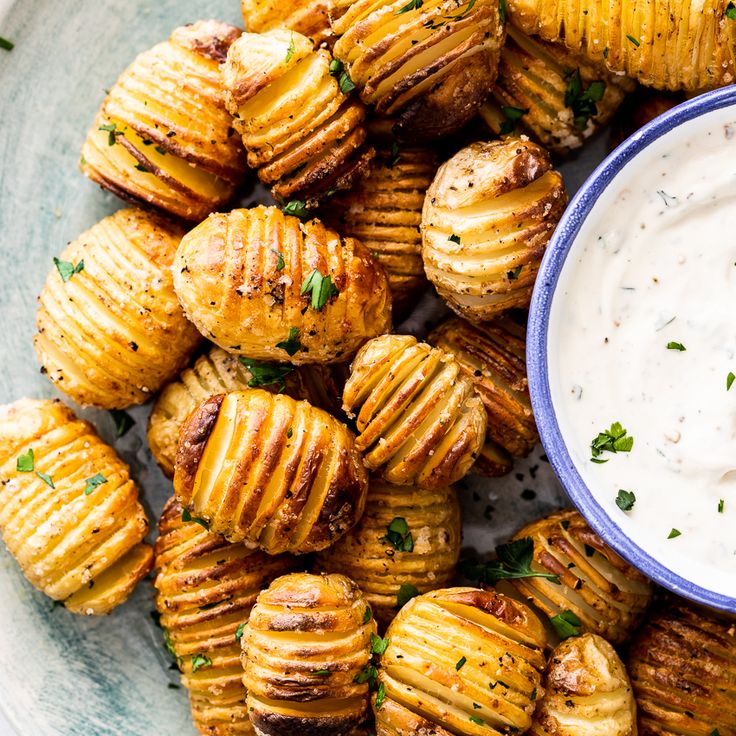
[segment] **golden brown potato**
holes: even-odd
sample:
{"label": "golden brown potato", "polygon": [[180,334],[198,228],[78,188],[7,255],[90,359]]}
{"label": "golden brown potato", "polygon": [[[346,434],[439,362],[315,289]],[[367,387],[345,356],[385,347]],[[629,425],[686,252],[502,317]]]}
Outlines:
{"label": "golden brown potato", "polygon": [[479,458],[474,467],[475,471],[492,476],[499,474],[499,469],[510,471],[511,462],[499,464],[491,460],[495,456],[525,457],[535,448],[538,438],[530,401],[526,371],[526,349],[524,328],[508,318],[500,317],[476,327],[459,318],[451,318],[434,330],[427,339],[430,343],[455,356],[463,373],[474,385],[484,404],[487,416],[486,444],[491,446]]}
{"label": "golden brown potato", "polygon": [[89,423],[77,419],[73,412],[58,400],[22,400],[0,407],[0,532],[9,551],[16,559],[27,579],[37,588],[76,614],[105,614],[124,601],[151,568],[152,548],[141,542],[148,529],[148,522],[138,498],[138,486],[130,479],[128,466],[102,441]]}
{"label": "golden brown potato", "polygon": [[545,665],[546,636],[542,623],[525,605],[495,592],[469,588],[450,588],[432,592],[413,599],[401,610],[387,631],[388,646],[382,657],[378,690],[373,702],[378,736],[403,736],[409,734],[487,736],[526,731],[530,726],[536,698],[542,696],[541,673]]}
{"label": "golden brown potato", "polygon": [[321,570],[345,574],[357,583],[371,606],[374,616],[383,629],[397,613],[397,597],[402,586],[411,586],[421,593],[447,586],[453,579],[459,555],[462,535],[459,503],[453,487],[425,490],[410,486],[392,486],[375,479],[370,484],[364,513],[357,525],[334,545],[320,554],[317,561]]}
{"label": "golden brown potato", "polygon": [[225,58],[229,45],[242,33],[237,28],[218,21],[201,21],[174,30],[170,39],[139,55],[120,77],[105,99],[82,148],[81,169],[92,180],[121,197],[154,205],[182,218],[198,221],[230,199],[246,170],[245,153],[224,104],[220,81],[219,65]]}
{"label": "golden brown potato", "polygon": [[298,196],[310,205],[338,190],[348,188],[367,172],[375,151],[365,144],[366,132],[364,127],[365,109],[361,102],[349,95],[350,89],[337,72],[330,52],[325,49],[316,50],[309,39],[297,32],[278,29],[259,34],[246,33],[232,45],[222,70],[227,108],[235,118],[233,124],[241,135],[248,154],[248,162],[257,172],[263,183],[270,186],[273,196],[281,202]]}
{"label": "golden brown potato", "polygon": [[587,633],[564,641],[553,650],[547,669],[544,682],[544,695],[539,701],[529,736],[637,736],[636,705],[627,673],[621,660],[611,645],[599,635]]}
{"label": "golden brown potato", "polygon": [[355,525],[363,511],[367,489],[367,475],[351,431],[326,412],[281,394],[274,395],[262,390],[252,389],[213,397],[203,402],[182,426],[174,478],[174,487],[178,499],[193,516],[204,519],[212,531],[223,534],[230,542],[244,541],[271,554],[282,552],[305,553],[324,549]]}
{"label": "golden brown potato", "polygon": [[431,0],[402,2],[398,0],[330,0],[330,15],[333,31],[339,37],[334,47],[334,56],[342,62],[365,103],[374,105],[379,115],[398,115],[396,133],[409,140],[428,140],[456,131],[473,118],[496,78],[499,55],[505,34],[497,0]]}
{"label": "golden brown potato", "polygon": [[360,675],[370,661],[372,640],[376,633],[376,626],[367,603],[355,583],[341,575],[313,575],[296,573],[279,578],[260,594],[242,636],[243,681],[248,692],[247,706],[257,734],[265,736],[291,736],[300,735],[344,736],[365,719],[369,708],[369,684]]}
{"label": "golden brown potato", "polygon": [[636,86],[635,81],[587,61],[583,56],[570,52],[563,44],[543,42],[525,35],[513,26],[508,26],[508,40],[502,50],[498,78],[491,97],[485,102],[480,111],[481,116],[495,133],[503,135],[526,131],[551,151],[562,154],[577,148],[609,121],[625,98]]}
{"label": "golden brown potato", "polygon": [[275,393],[283,392],[296,399],[303,399],[334,414],[339,410],[339,386],[328,366],[310,366],[296,367],[288,364],[262,363],[230,354],[215,346],[180,373],[178,379],[167,385],[156,399],[149,419],[148,430],[148,441],[152,454],[166,475],[173,476],[180,427],[192,411],[203,401],[217,394],[246,389],[250,386],[264,388]]}
{"label": "golden brown potato", "polygon": [[200,340],[197,330],[185,317],[174,292],[170,269],[181,235],[180,230],[168,221],[138,209],[124,209],[99,222],[66,247],[50,271],[40,297],[34,343],[44,373],[63,391],[79,404],[111,409],[145,402],[181,369]]}
{"label": "golden brown potato", "polygon": [[185,312],[203,334],[227,351],[260,360],[285,361],[296,364],[340,362],[349,359],[365,341],[388,330],[390,326],[390,295],[386,276],[363,245],[351,238],[343,238],[316,219],[303,224],[295,217],[284,215],[278,208],[260,206],[250,209],[238,209],[226,214],[213,214],[183,238],[174,262],[174,287]]}
{"label": "golden brown potato", "polygon": [[736,31],[726,14],[728,0],[706,0],[693,4],[689,0],[625,2],[621,0],[584,0],[579,3],[569,3],[562,0],[506,0],[510,20],[529,35],[538,35],[546,41],[562,42],[573,51],[583,52],[592,61],[639,80],[642,84],[662,89],[678,89],[697,90],[734,83],[736,70]]}
{"label": "golden brown potato", "polygon": [[721,619],[712,611],[691,605],[680,599],[670,599],[646,622],[631,645],[627,664],[638,707],[639,736],[698,736],[716,734],[731,736],[736,733],[736,625],[732,619]]}
{"label": "golden brown potato", "polygon": [[258,33],[280,28],[296,31],[311,39],[317,47],[324,41],[330,46],[334,41],[328,14],[328,0],[280,0],[241,0],[242,12],[246,29],[251,32]]}
{"label": "golden brown potato", "polygon": [[510,138],[489,143],[474,143],[460,151],[441,167],[427,193],[422,216],[423,254],[426,274],[441,296],[454,311],[472,322],[483,322],[510,308],[528,306],[537,271],[546,246],[568,201],[561,175],[551,168],[549,154],[537,144],[522,139]]}
{"label": "golden brown potato", "polygon": [[421,256],[421,213],[425,194],[437,170],[437,156],[430,148],[403,148],[383,149],[377,157],[377,163],[370,175],[350,191],[339,195],[331,200],[325,212],[326,221],[343,235],[358,238],[386,270],[395,311],[404,309],[427,283]]}
{"label": "golden brown potato", "polygon": [[534,568],[560,576],[560,583],[541,577],[530,577],[511,581],[517,590],[552,619],[569,611],[580,621],[579,631],[599,634],[615,645],[622,643],[630,638],[641,621],[651,600],[652,590],[649,581],[639,572],[615,554],[591,528],[576,510],[563,510],[525,526],[514,536],[515,540],[532,538],[534,546]]}
{"label": "golden brown potato", "polygon": [[343,395],[343,409],[354,418],[359,432],[355,445],[364,454],[364,463],[370,470],[377,471],[390,483],[430,489],[443,487],[459,480],[468,472],[482,446],[486,429],[486,415],[480,398],[453,356],[407,335],[386,335],[372,340],[361,349],[353,362]]}
{"label": "golden brown potato", "polygon": [[278,576],[293,570],[298,564],[295,558],[285,555],[273,557],[238,544],[231,544],[222,537],[207,531],[199,523],[182,521],[182,507],[172,498],[167,502],[159,523],[159,536],[155,544],[156,604],[168,649],[172,651],[183,674],[182,681],[189,692],[192,716],[198,731],[209,736],[235,736],[239,734],[255,734],[247,714],[240,662],[240,637],[259,592]]}

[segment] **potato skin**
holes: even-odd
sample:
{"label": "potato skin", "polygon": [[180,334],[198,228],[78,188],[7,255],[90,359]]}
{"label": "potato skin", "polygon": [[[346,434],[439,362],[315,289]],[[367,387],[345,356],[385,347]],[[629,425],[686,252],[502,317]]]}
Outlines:
{"label": "potato skin", "polygon": [[468,472],[482,446],[486,429],[486,415],[480,398],[453,356],[407,335],[387,335],[370,340],[360,351],[353,362],[343,395],[343,407],[349,416],[354,416],[359,434],[355,446],[363,452],[366,467],[381,474],[390,483],[429,489],[443,487],[459,480]]}
{"label": "potato skin", "polygon": [[724,736],[736,733],[736,623],[726,613],[723,619],[714,611],[688,604],[685,600],[669,598],[647,621],[638,633],[630,648],[627,663],[638,707],[640,736],[698,736],[717,732]]}
{"label": "potato skin", "polygon": [[189,693],[193,721],[199,732],[207,736],[254,735],[247,712],[239,658],[241,649],[236,635],[240,626],[246,622],[260,590],[277,577],[297,568],[297,560],[287,555],[271,556],[247,548],[241,544],[231,544],[219,535],[207,531],[199,523],[182,521],[182,509],[174,497],[165,506],[159,522],[159,536],[155,544],[156,590],[156,606],[167,644],[175,655],[182,673],[182,681]]}
{"label": "potato skin", "polygon": [[497,463],[486,463],[485,459],[495,454],[525,457],[535,448],[538,438],[529,395],[525,355],[525,329],[508,318],[500,317],[476,327],[460,318],[451,318],[440,325],[427,337],[430,343],[454,355],[461,367],[462,372],[474,385],[484,404],[487,415],[486,443],[492,446],[476,460],[474,471],[492,476],[497,474]]}
{"label": "potato skin", "polygon": [[637,736],[636,705],[628,676],[623,663],[614,649],[606,640],[595,634],[586,633],[563,641],[553,651],[545,674],[544,695],[538,704],[529,736]]}
{"label": "potato skin", "polygon": [[57,268],[52,266],[40,297],[34,343],[42,368],[55,385],[77,403],[109,409],[126,407],[144,402],[183,367],[200,339],[197,329],[186,319],[174,293],[170,267],[182,233],[177,226],[157,216],[138,209],[123,209],[102,220],[72,242],[60,255],[60,259],[76,266],[83,263],[82,269],[64,282]]}
{"label": "potato skin", "polygon": [[[72,612],[84,614],[105,614],[124,601],[151,567],[153,550],[141,541],[148,530],[148,521],[138,498],[138,486],[130,479],[128,466],[102,441],[89,423],[77,419],[73,412],[58,400],[23,399],[0,408],[0,531],[8,550],[15,558],[29,582],[54,600],[63,601]],[[33,471],[18,471],[18,458],[33,449]],[[88,480],[99,473],[105,482],[89,490]],[[49,476],[50,484],[38,474]]]}
{"label": "potato skin", "polygon": [[219,65],[224,59],[230,45],[241,33],[238,28],[211,19],[175,29],[168,40],[139,55],[123,73],[107,95],[83,145],[80,166],[86,176],[118,196],[158,207],[185,219],[198,221],[229,200],[246,171],[245,154],[224,104],[219,75]]}
{"label": "potato skin", "polygon": [[324,41],[330,46],[335,42],[329,21],[327,0],[292,0],[286,3],[281,0],[241,0],[241,8],[246,29],[251,32],[258,33],[280,28],[296,31],[310,39],[317,48]]}
{"label": "potato skin", "polygon": [[[238,357],[213,346],[206,354],[202,355],[190,366],[183,370],[177,379],[166,386],[157,397],[150,414],[148,426],[148,438],[149,448],[165,475],[173,477],[180,428],[191,412],[204,400],[218,394],[246,389],[253,376],[246,366]],[[291,372],[284,377],[283,391],[292,398],[305,400],[334,414],[339,410],[340,389],[333,373],[328,366],[309,365],[301,367],[290,367]],[[263,387],[274,393],[280,392],[281,384],[277,382]]]}
{"label": "potato skin", "polygon": [[[250,209],[238,209],[226,214],[214,214],[182,238],[173,266],[175,290],[186,313],[203,334],[227,351],[260,360],[284,361],[296,364],[341,362],[349,359],[366,340],[389,329],[391,302],[386,276],[361,243],[351,238],[343,238],[316,219],[303,223],[273,207],[258,206]],[[312,293],[300,294],[305,282],[316,269],[322,277],[328,277],[339,293],[318,310],[311,306]],[[291,354],[278,344],[287,342],[292,328],[297,328],[300,348]]]}
{"label": "potato skin", "polygon": [[471,588],[447,588],[414,598],[405,605],[393,621],[386,634],[389,644],[381,659],[379,682],[385,696],[382,703],[373,702],[378,736],[408,736],[412,734],[447,736],[460,733],[475,736],[528,730],[531,724],[535,698],[542,697],[541,673],[545,665],[546,636],[542,624],[532,611],[523,604],[498,593]]}
{"label": "potato skin", "polygon": [[333,30],[338,37],[334,50],[335,57],[342,61],[366,104],[374,105],[379,116],[398,116],[397,132],[408,140],[430,140],[456,131],[472,119],[495,80],[500,49],[505,35],[498,4],[493,0],[476,0],[466,3],[455,0],[426,0],[414,8],[399,0],[330,0],[330,17]]}
{"label": "potato skin", "polygon": [[314,575],[296,573],[279,578],[260,594],[242,636],[243,681],[248,691],[247,706],[257,734],[267,736],[342,736],[361,724],[369,710],[369,685],[355,681],[371,658],[371,636],[376,634],[376,623],[368,614],[368,605],[355,583],[341,575]]}
{"label": "potato skin", "polygon": [[271,554],[283,552],[305,553],[324,549],[355,525],[363,511],[367,489],[367,474],[350,431],[326,412],[285,396],[255,389],[215,396],[202,402],[182,426],[174,478],[174,488],[178,499],[194,516],[206,519],[211,530],[234,542],[244,541]]}
{"label": "potato skin", "polygon": [[570,611],[580,619],[583,631],[599,634],[615,645],[623,643],[631,637],[643,618],[652,596],[651,584],[645,577],[617,555],[590,527],[577,511],[571,509],[557,512],[524,527],[514,536],[515,540],[529,537],[534,541],[534,566],[560,576],[561,585],[538,576],[510,581],[524,597],[550,617]]}
{"label": "potato skin", "polygon": [[[412,585],[422,593],[446,586],[452,581],[459,556],[462,536],[459,502],[454,489],[450,486],[433,490],[420,489],[413,486],[393,486],[375,479],[370,482],[365,511],[358,524],[334,545],[318,555],[317,565],[320,570],[345,574],[357,583],[371,606],[375,618],[382,628],[386,627],[397,613],[397,595],[402,585]],[[411,552],[396,549],[387,538],[388,528],[396,518],[405,520],[412,538]]]}
{"label": "potato skin", "polygon": [[458,314],[475,323],[486,321],[512,307],[527,307],[540,262],[548,241],[567,203],[567,197],[560,173],[552,169],[549,154],[535,143],[522,139],[510,138],[489,143],[474,143],[460,151],[441,167],[427,193],[422,215],[423,255],[426,274],[446,303]]}
{"label": "potato skin", "polygon": [[241,136],[248,155],[248,162],[279,202],[298,197],[311,205],[339,190],[348,188],[367,172],[375,151],[366,144],[366,132],[364,127],[365,109],[360,101],[343,92],[337,77],[329,72],[333,57],[326,48],[315,50],[312,41],[295,31],[276,29],[260,34],[246,33],[231,46],[222,73],[227,108],[234,117],[233,125]]}
{"label": "potato skin", "polygon": [[645,85],[660,89],[696,91],[734,83],[736,68],[736,32],[725,15],[728,3],[724,0],[704,0],[695,6],[685,0],[664,3],[657,0],[645,0],[637,3],[618,0],[586,0],[578,4],[567,3],[562,0],[508,0],[507,8],[511,22],[530,35],[538,35],[546,41],[563,42],[572,50],[582,52],[592,61],[606,66],[613,72],[624,73]]}

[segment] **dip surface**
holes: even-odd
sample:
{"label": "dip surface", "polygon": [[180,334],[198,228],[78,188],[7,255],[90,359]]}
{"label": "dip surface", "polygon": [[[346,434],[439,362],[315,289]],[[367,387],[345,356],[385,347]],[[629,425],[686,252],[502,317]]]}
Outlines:
{"label": "dip surface", "polygon": [[[557,420],[575,466],[597,502],[634,543],[674,573],[708,590],[736,598],[736,273],[736,110],[725,108],[679,126],[644,149],[611,182],[592,209],[575,240],[563,267],[550,312],[548,347],[550,389]],[[617,421],[634,441],[630,451],[612,453],[604,449],[593,463],[590,443]],[[620,489],[636,494],[632,510],[622,511],[615,502]]]}

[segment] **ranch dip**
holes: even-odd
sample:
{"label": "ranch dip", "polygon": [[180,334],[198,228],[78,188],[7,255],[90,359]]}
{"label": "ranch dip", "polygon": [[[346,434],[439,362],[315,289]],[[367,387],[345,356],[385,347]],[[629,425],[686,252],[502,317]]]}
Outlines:
{"label": "ranch dip", "polygon": [[607,514],[636,545],[672,572],[708,590],[736,598],[736,112],[733,107],[710,113],[671,131],[645,149],[615,177],[594,206],[568,254],[552,304],[548,342],[550,384],[553,404],[562,435],[579,474]]}

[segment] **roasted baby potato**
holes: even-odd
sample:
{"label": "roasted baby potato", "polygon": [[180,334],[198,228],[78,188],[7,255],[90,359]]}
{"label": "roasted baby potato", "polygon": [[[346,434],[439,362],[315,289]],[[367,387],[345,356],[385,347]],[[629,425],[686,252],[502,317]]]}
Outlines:
{"label": "roasted baby potato", "polygon": [[191,412],[203,401],[217,394],[246,389],[250,386],[261,386],[267,390],[275,392],[284,392],[293,398],[306,400],[314,405],[334,413],[339,410],[339,387],[329,367],[320,365],[297,367],[287,364],[262,363],[230,354],[215,346],[182,372],[178,379],[167,385],[157,397],[150,415],[148,427],[148,441],[152,454],[166,475],[173,476],[180,428]]}
{"label": "roasted baby potato", "polygon": [[258,33],[280,28],[295,31],[311,39],[316,47],[324,41],[330,45],[334,40],[328,16],[328,0],[291,0],[287,2],[280,0],[241,0],[242,12],[246,29],[251,32]]}
{"label": "roasted baby potato", "polygon": [[182,508],[173,497],[166,503],[159,524],[159,536],[155,544],[156,604],[167,647],[175,656],[183,674],[182,681],[189,693],[193,721],[199,732],[208,736],[219,735],[253,734],[246,707],[240,660],[240,636],[259,592],[277,577],[293,570],[298,564],[295,558],[286,555],[274,556],[248,549],[243,544],[231,544],[222,537],[207,531],[199,523],[182,521]]}
{"label": "roasted baby potato", "polygon": [[551,168],[549,154],[537,144],[522,139],[510,138],[489,143],[474,143],[460,151],[441,167],[427,193],[422,216],[423,254],[426,274],[448,306],[472,322],[483,322],[510,308],[528,306],[539,265],[548,241],[568,201],[561,175]]}
{"label": "roasted baby potato", "polygon": [[382,656],[378,690],[373,702],[378,736],[421,734],[484,736],[525,731],[530,727],[536,699],[542,696],[541,673],[545,666],[546,635],[542,624],[532,611],[523,604],[497,593],[473,588],[450,588],[432,592],[412,599],[398,614],[387,631],[388,646]]}
{"label": "roasted baby potato", "polygon": [[408,486],[391,486],[376,479],[370,482],[365,511],[357,525],[334,545],[320,554],[317,561],[320,569],[345,574],[357,583],[370,604],[377,622],[383,627],[387,626],[399,610],[397,603],[402,586],[410,586],[421,593],[447,586],[452,581],[459,555],[462,535],[459,503],[454,489],[450,487],[429,490]]}
{"label": "roasted baby potato", "polygon": [[331,200],[325,214],[327,222],[343,235],[359,239],[386,270],[395,312],[404,310],[426,283],[421,255],[421,214],[425,194],[437,170],[436,154],[428,148],[395,147],[380,151],[370,176],[358,183],[352,190],[338,195]]}
{"label": "roasted baby potato", "polygon": [[219,65],[225,58],[229,46],[242,32],[236,28],[218,21],[202,21],[173,30],[170,39],[139,55],[109,91],[83,145],[80,168],[91,180],[121,197],[154,205],[182,218],[198,221],[230,199],[246,170],[245,152],[232,126],[232,119],[225,108],[220,81]]}
{"label": "roasted baby potato", "polygon": [[0,407],[0,532],[8,550],[16,559],[27,579],[47,596],[62,602],[72,612],[82,614],[105,614],[124,601],[151,568],[152,548],[141,542],[148,530],[148,521],[138,498],[138,486],[130,479],[128,466],[102,441],[89,423],[77,419],[73,412],[58,400],[22,400]]}
{"label": "roasted baby potato", "polygon": [[309,39],[297,32],[278,29],[259,34],[247,33],[232,45],[222,70],[227,108],[234,117],[233,125],[241,136],[248,155],[248,162],[278,201],[299,197],[310,205],[338,190],[348,188],[367,172],[375,151],[366,144],[365,109],[361,102],[349,95],[351,88],[342,80],[329,51],[325,49],[316,50]]}
{"label": "roasted baby potato", "polygon": [[324,736],[343,736],[364,721],[369,709],[369,684],[361,675],[369,663],[376,626],[367,603],[356,584],[342,575],[313,575],[296,573],[279,578],[260,594],[242,636],[243,682],[248,692],[247,707],[257,734],[265,736],[287,736],[317,734]]}
{"label": "roasted baby potato", "polygon": [[163,385],[179,372],[201,339],[196,329],[185,317],[174,292],[170,269],[182,232],[170,222],[138,209],[124,209],[102,220],[71,243],[55,261],[39,299],[34,345],[43,370],[58,388],[79,404],[111,409],[145,402]]}
{"label": "roasted baby potato", "polygon": [[637,736],[636,705],[626,669],[613,647],[603,637],[587,633],[563,641],[553,650],[544,679],[544,695],[538,704],[529,736]]}
{"label": "roasted baby potato", "polygon": [[355,525],[363,511],[367,489],[367,475],[351,431],[326,412],[281,394],[274,395],[262,390],[253,389],[213,397],[202,402],[182,426],[174,476],[174,487],[178,499],[191,515],[206,520],[211,531],[222,534],[231,542],[243,541],[272,554],[283,552],[305,553],[324,549]]}
{"label": "roasted baby potato", "polygon": [[334,50],[335,58],[343,62],[350,79],[357,87],[364,103],[374,105],[378,115],[397,116],[396,132],[410,141],[433,139],[456,131],[473,118],[496,78],[499,55],[505,34],[498,3],[494,0],[431,0],[403,2],[399,0],[330,0],[330,17],[333,30],[338,37]]}
{"label": "roasted baby potato", "polygon": [[354,416],[359,434],[355,445],[364,455],[364,463],[370,470],[377,471],[390,483],[428,489],[446,486],[462,478],[475,460],[483,443],[486,429],[486,416],[481,399],[453,356],[407,335],[386,335],[372,340],[361,349],[352,364],[351,373],[343,392],[343,408],[350,416]]}
{"label": "roasted baby potato", "polygon": [[[484,404],[487,415],[486,444],[491,446],[476,462],[473,470],[493,477],[511,469],[510,457],[525,457],[535,448],[538,438],[530,400],[526,370],[525,328],[508,318],[500,317],[476,327],[459,318],[451,318],[434,330],[427,339],[430,343],[455,356],[463,373],[474,385]],[[487,460],[496,456],[505,457],[510,461],[501,464]]]}
{"label": "roasted baby potato", "polygon": [[736,733],[736,626],[732,619],[721,619],[712,611],[670,598],[644,625],[631,645],[627,664],[638,707],[639,736],[696,736],[716,734],[724,736]]}
{"label": "roasted baby potato", "polygon": [[625,98],[636,86],[634,81],[588,61],[581,55],[572,53],[561,43],[546,43],[525,35],[510,24],[506,44],[502,50],[498,77],[491,96],[483,105],[479,113],[494,133],[503,135],[526,132],[551,151],[562,154],[581,147],[585,141],[609,121]]}
{"label": "roasted baby potato", "polygon": [[736,30],[726,14],[729,4],[724,0],[704,0],[695,5],[686,0],[675,0],[665,3],[654,0],[631,3],[620,0],[585,0],[574,4],[558,0],[508,0],[507,7],[510,20],[528,35],[539,35],[544,41],[563,42],[571,50],[584,53],[591,61],[606,66],[613,72],[626,74],[647,86],[670,90],[683,89],[694,91],[734,83],[736,71]]}
{"label": "roasted baby potato", "polygon": [[590,527],[576,510],[563,510],[525,526],[515,535],[514,540],[531,538],[534,545],[533,559],[535,569],[559,575],[560,583],[541,577],[529,577],[510,581],[531,604],[538,607],[555,623],[558,617],[572,614],[579,622],[579,631],[599,634],[615,645],[621,644],[630,638],[640,623],[651,600],[652,590],[648,579],[614,553]]}
{"label": "roasted baby potato", "polygon": [[278,208],[259,206],[251,209],[238,209],[226,214],[213,214],[183,238],[174,262],[174,287],[185,312],[203,334],[227,351],[259,360],[286,361],[296,364],[347,361],[365,341],[390,329],[390,294],[386,277],[364,246],[352,238],[343,238],[316,219],[303,224],[295,217],[284,215]]}

